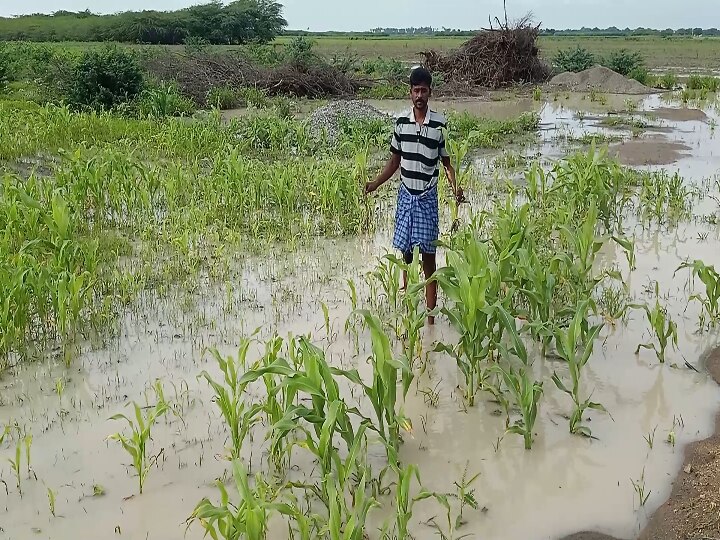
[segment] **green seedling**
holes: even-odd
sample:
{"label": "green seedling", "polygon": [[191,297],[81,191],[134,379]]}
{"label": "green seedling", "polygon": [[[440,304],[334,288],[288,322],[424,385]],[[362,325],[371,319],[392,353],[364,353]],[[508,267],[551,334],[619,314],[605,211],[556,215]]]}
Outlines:
{"label": "green seedling", "polygon": [[[432,493],[422,489],[419,471],[417,465],[409,465],[402,467],[395,465],[393,468],[397,475],[397,484],[395,498],[396,521],[395,522],[395,536],[398,540],[412,538],[409,531],[409,524],[413,514],[413,508],[415,503],[432,497]],[[412,497],[410,493],[413,479],[420,488],[420,492],[416,496]]]}
{"label": "green seedling", "polygon": [[511,395],[517,404],[521,412],[521,417],[506,428],[506,433],[513,433],[523,437],[525,449],[530,450],[533,443],[533,430],[538,411],[538,404],[543,392],[543,383],[532,380],[528,368],[523,368],[516,370],[511,366],[505,368],[497,366],[493,367],[502,377]]}
{"label": "green seedling", "polygon": [[475,490],[470,488],[475,481],[480,477],[480,472],[468,479],[468,463],[465,468],[462,477],[459,481],[453,482],[457,490],[456,496],[460,504],[460,512],[456,519],[455,528],[459,529],[465,524],[464,519],[464,510],[466,506],[468,506],[476,511],[479,505],[475,497]]}
{"label": "green seedling", "polygon": [[17,488],[22,496],[22,490],[21,471],[22,465],[21,460],[22,456],[21,451],[21,441],[17,441],[15,451],[15,459],[7,458],[15,475]]}
{"label": "green seedling", "polygon": [[203,371],[198,377],[206,380],[215,393],[214,402],[220,411],[230,432],[230,454],[232,460],[240,457],[244,441],[252,426],[259,421],[259,416],[262,411],[262,405],[248,405],[245,401],[245,392],[248,382],[244,382],[239,369],[246,369],[248,351],[252,343],[252,339],[243,339],[236,358],[230,356],[225,358],[216,350],[211,351],[223,375],[222,382],[214,380],[207,371]]}
{"label": "green seedling", "polygon": [[641,348],[653,350],[661,363],[664,363],[666,358],[666,351],[669,346],[676,348],[678,342],[677,325],[669,316],[666,309],[659,304],[659,296],[658,285],[656,282],[655,289],[656,300],[654,306],[651,307],[646,304],[634,304],[630,306],[635,309],[640,309],[644,311],[655,337],[655,341],[638,345],[635,354],[639,354]]}
{"label": "green seedling", "polygon": [[56,492],[52,490],[52,489],[48,487],[47,490],[48,501],[49,507],[50,512],[53,517],[56,517]]}
{"label": "green seedling", "polygon": [[570,432],[588,437],[592,436],[591,429],[581,424],[584,411],[591,409],[607,412],[601,403],[592,402],[590,396],[586,399],[581,398],[580,387],[582,371],[593,351],[594,342],[604,325],[589,326],[587,331],[583,331],[583,326],[587,324],[586,317],[590,304],[587,299],[578,307],[569,328],[555,328],[555,338],[558,354],[567,364],[572,385],[568,388],[557,373],[553,373],[552,379],[558,389],[570,396],[574,405],[574,409],[570,419]]}
{"label": "green seedling", "polygon": [[690,269],[694,278],[699,278],[705,288],[704,294],[695,294],[690,297],[690,301],[694,300],[700,302],[704,313],[707,315],[712,326],[716,326],[720,319],[720,276],[713,266],[706,265],[702,260],[696,260],[691,263],[683,263],[676,271],[683,269]]}
{"label": "green seedling", "polygon": [[160,454],[153,456],[148,456],[148,442],[151,438],[151,431],[157,420],[166,414],[169,408],[168,403],[159,400],[156,405],[143,413],[143,409],[136,403],[132,403],[136,417],[131,418],[123,414],[112,415],[111,420],[124,420],[130,428],[131,432],[129,437],[119,432],[109,436],[108,440],[118,441],[130,456],[132,460],[132,465],[138,476],[138,482],[139,494],[142,494],[147,476],[151,469],[155,465]]}
{"label": "green seedling", "polygon": [[290,516],[296,515],[297,511],[288,505],[277,502],[277,489],[269,485],[258,475],[255,479],[255,485],[251,487],[245,467],[239,460],[233,460],[232,465],[234,481],[239,503],[232,503],[227,490],[221,481],[216,484],[221,496],[220,506],[216,506],[206,497],[199,502],[188,521],[188,527],[195,521],[199,522],[206,534],[215,540],[262,540],[266,538],[270,519],[275,513]]}
{"label": "green seedling", "polygon": [[646,442],[651,450],[653,449],[656,430],[657,430],[657,425],[653,430],[643,437]]}
{"label": "green seedling", "polygon": [[645,483],[644,474],[645,470],[643,469],[641,476],[639,480],[630,480],[633,487],[634,491],[637,496],[637,503],[639,507],[644,507],[648,500],[650,495],[651,495],[651,491],[646,491],[646,487]]}

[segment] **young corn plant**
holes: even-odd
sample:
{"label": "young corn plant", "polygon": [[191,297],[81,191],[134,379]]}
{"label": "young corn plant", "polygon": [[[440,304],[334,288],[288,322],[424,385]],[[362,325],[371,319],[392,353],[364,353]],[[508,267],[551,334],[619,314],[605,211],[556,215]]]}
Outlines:
{"label": "young corn plant", "polygon": [[543,383],[532,379],[527,367],[516,369],[511,365],[507,367],[493,366],[501,376],[512,397],[520,409],[520,418],[506,428],[506,432],[523,436],[525,450],[531,450],[533,442],[533,430],[538,412],[538,404],[543,393]]}
{"label": "young corn plant", "polygon": [[348,371],[333,370],[335,373],[341,375],[361,387],[371,403],[377,420],[375,427],[387,445],[398,451],[400,443],[400,429],[411,431],[412,427],[410,420],[401,412],[397,412],[398,392],[398,381],[402,380],[402,398],[406,396],[414,376],[408,363],[404,356],[395,357],[390,342],[382,326],[382,322],[368,310],[360,310],[356,313],[361,317],[370,331],[372,346],[372,354],[370,361],[373,368],[373,382],[371,386],[365,385],[356,370]]}
{"label": "young corn plant", "polygon": [[[413,515],[413,508],[415,503],[432,497],[432,493],[422,489],[418,466],[410,464],[404,467],[397,465],[392,466],[397,476],[397,482],[395,496],[395,539],[402,540],[412,538],[409,531],[409,525]],[[421,491],[416,496],[411,496],[411,487],[414,478]]]}
{"label": "young corn plant", "polygon": [[147,477],[151,469],[157,462],[159,455],[153,456],[148,456],[148,442],[151,438],[151,431],[158,419],[164,416],[169,410],[168,403],[159,400],[154,407],[148,409],[145,413],[139,404],[132,402],[135,414],[134,419],[122,414],[113,415],[110,420],[124,420],[130,428],[131,432],[129,437],[119,432],[109,436],[108,440],[118,441],[132,459],[132,465],[138,476],[138,482],[139,494],[142,494]]}
{"label": "young corn plant", "polygon": [[655,285],[655,304],[651,307],[646,304],[632,304],[631,308],[643,310],[651,327],[651,331],[654,335],[655,341],[639,344],[634,354],[638,354],[642,348],[653,350],[661,363],[665,363],[667,347],[671,346],[677,348],[678,339],[677,328],[677,324],[670,318],[665,307],[661,306],[659,300],[659,288],[657,282]]}
{"label": "young corn plant", "polygon": [[275,513],[293,518],[299,513],[290,505],[278,502],[278,490],[264,481],[260,475],[256,475],[254,487],[250,485],[247,471],[240,460],[232,460],[233,476],[239,502],[231,503],[229,494],[222,482],[216,482],[221,496],[220,504],[216,506],[206,497],[199,502],[188,521],[188,527],[195,521],[199,522],[206,534],[214,540],[264,540],[267,536],[269,521]]}
{"label": "young corn plant", "polygon": [[474,405],[476,395],[486,376],[486,368],[484,364],[488,359],[499,338],[494,329],[498,326],[496,301],[500,290],[500,276],[497,267],[490,257],[487,245],[477,239],[469,232],[458,238],[458,247],[447,252],[448,266],[437,271],[431,279],[436,280],[449,300],[449,305],[443,306],[440,311],[447,316],[453,326],[460,335],[459,341],[454,347],[439,343],[434,352],[445,352],[455,359],[465,379],[464,399],[469,408]]}
{"label": "young corn plant", "polygon": [[420,332],[424,325],[427,314],[423,307],[425,285],[421,275],[419,252],[417,247],[413,254],[413,261],[408,265],[402,260],[392,255],[386,256],[390,261],[401,268],[406,278],[406,284],[405,291],[400,301],[399,325],[405,358],[411,369],[422,354],[422,344],[420,338]]}
{"label": "young corn plant", "polygon": [[248,382],[243,381],[240,369],[245,369],[247,362],[247,356],[252,340],[246,338],[242,342],[237,354],[237,358],[230,357],[224,358],[216,349],[210,352],[217,362],[223,375],[223,382],[215,381],[207,371],[203,371],[197,378],[204,378],[211,387],[215,393],[213,400],[220,411],[230,432],[230,455],[232,460],[240,457],[244,441],[251,428],[259,419],[262,409],[262,405],[247,404],[245,392]]}
{"label": "young corn plant", "polygon": [[557,388],[571,397],[574,407],[573,413],[570,417],[570,433],[591,437],[592,433],[590,429],[582,424],[583,414],[588,409],[592,409],[607,412],[601,403],[592,402],[590,397],[582,399],[580,389],[582,371],[593,351],[594,342],[604,325],[589,326],[587,332],[583,331],[583,326],[587,325],[586,318],[590,305],[588,299],[579,305],[568,328],[555,328],[555,337],[558,355],[567,363],[571,384],[569,388],[557,374],[553,373],[552,379]]}
{"label": "young corn plant", "polygon": [[[715,327],[720,321],[720,276],[713,266],[707,265],[702,260],[696,260],[691,263],[683,263],[676,271],[687,269],[691,270],[693,277],[700,279],[705,287],[705,294],[694,294],[690,297],[690,301],[697,301],[701,304],[704,315],[701,317],[707,316],[711,326]],[[701,326],[704,326],[704,320],[701,320]]]}

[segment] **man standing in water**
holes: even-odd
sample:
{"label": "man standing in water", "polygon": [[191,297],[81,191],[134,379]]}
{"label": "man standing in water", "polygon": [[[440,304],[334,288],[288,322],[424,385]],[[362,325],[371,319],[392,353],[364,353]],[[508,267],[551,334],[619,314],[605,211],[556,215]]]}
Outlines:
{"label": "man standing in water", "polygon": [[[410,95],[413,107],[407,114],[400,116],[397,120],[390,149],[392,154],[385,166],[375,180],[366,184],[365,193],[372,193],[393,176],[399,167],[401,183],[398,198],[393,246],[402,252],[404,259],[408,264],[412,261],[414,248],[418,247],[422,257],[423,270],[427,280],[436,272],[436,243],[439,233],[438,196],[439,164],[441,159],[453,192],[459,203],[464,199],[462,189],[457,186],[455,174],[445,144],[443,130],[447,124],[443,115],[429,109],[428,105],[432,92],[432,75],[423,67],[414,69],[410,76]],[[429,312],[435,309],[437,301],[437,282],[430,282],[426,288],[426,301]],[[434,317],[428,316],[428,324],[434,324]]]}

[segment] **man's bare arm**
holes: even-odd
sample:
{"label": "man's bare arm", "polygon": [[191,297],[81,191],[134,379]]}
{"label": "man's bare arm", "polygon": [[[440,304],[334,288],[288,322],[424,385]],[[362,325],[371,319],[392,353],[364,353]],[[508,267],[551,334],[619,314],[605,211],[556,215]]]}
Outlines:
{"label": "man's bare arm", "polygon": [[458,202],[462,202],[465,200],[462,188],[457,185],[456,174],[453,165],[452,165],[450,157],[443,157],[442,162],[447,174],[448,180],[451,186],[453,193],[455,197]]}
{"label": "man's bare arm", "polygon": [[365,190],[366,194],[372,193],[385,183],[393,176],[400,166],[401,157],[400,154],[393,153],[385,165],[383,169],[379,174],[374,181],[366,183]]}

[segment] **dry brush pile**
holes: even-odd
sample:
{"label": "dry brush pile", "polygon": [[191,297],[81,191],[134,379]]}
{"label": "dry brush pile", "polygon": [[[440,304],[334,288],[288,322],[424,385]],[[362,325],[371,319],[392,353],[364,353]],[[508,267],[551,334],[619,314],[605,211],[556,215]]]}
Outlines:
{"label": "dry brush pile", "polygon": [[539,35],[539,25],[535,25],[526,17],[513,26],[505,24],[496,29],[492,28],[483,30],[456,50],[445,55],[433,50],[423,52],[426,67],[432,71],[443,75],[448,82],[495,88],[514,83],[523,83],[545,81],[550,75],[552,69],[538,57],[537,39]]}
{"label": "dry brush pile", "polygon": [[264,91],[270,95],[287,95],[312,98],[353,95],[363,86],[360,82],[353,79],[334,67],[322,62],[312,62],[308,63],[290,62],[271,67],[259,66],[241,54],[217,53],[184,54],[180,53],[169,53],[148,59],[145,64],[148,72],[158,80],[175,81],[183,94],[193,99],[197,104],[204,105],[209,91],[214,88],[226,86],[235,87],[254,87]]}

